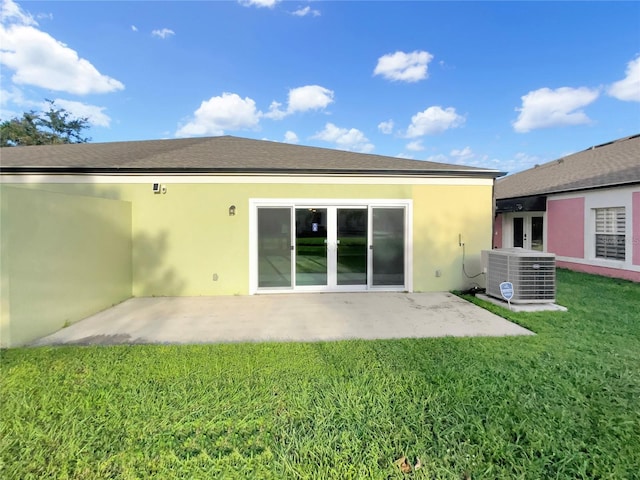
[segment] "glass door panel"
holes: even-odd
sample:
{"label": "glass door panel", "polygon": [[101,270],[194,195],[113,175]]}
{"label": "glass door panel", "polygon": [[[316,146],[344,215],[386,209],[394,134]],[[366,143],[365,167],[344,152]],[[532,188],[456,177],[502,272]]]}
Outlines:
{"label": "glass door panel", "polygon": [[373,207],[372,212],[372,285],[377,286],[405,286],[405,208],[393,208]]}
{"label": "glass door panel", "polygon": [[530,236],[531,240],[531,250],[543,251],[543,222],[544,220],[542,216],[532,216],[531,219],[531,232]]}
{"label": "glass door panel", "polygon": [[524,247],[524,218],[520,217],[513,217],[513,247]]}
{"label": "glass door panel", "polygon": [[368,212],[366,208],[338,208],[337,213],[337,285],[367,285],[367,222]]}
{"label": "glass door panel", "polygon": [[291,208],[276,208],[266,207],[257,209],[258,219],[258,287],[291,287],[292,283],[291,218]]}
{"label": "glass door panel", "polygon": [[296,227],[296,286],[320,286],[327,285],[327,208],[297,208],[295,216]]}

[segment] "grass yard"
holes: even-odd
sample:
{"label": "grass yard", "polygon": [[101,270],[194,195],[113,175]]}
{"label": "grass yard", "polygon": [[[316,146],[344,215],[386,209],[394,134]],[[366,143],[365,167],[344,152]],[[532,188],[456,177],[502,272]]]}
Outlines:
{"label": "grass yard", "polygon": [[[242,344],[179,346],[50,347],[5,350],[1,353],[0,475],[3,479],[200,478],[434,479],[639,478],[640,455],[640,285],[560,270],[558,299],[570,312],[514,313],[487,306],[539,334],[533,337],[358,341],[299,344]],[[413,464],[418,456],[423,467],[403,474],[394,461],[405,454]]]}

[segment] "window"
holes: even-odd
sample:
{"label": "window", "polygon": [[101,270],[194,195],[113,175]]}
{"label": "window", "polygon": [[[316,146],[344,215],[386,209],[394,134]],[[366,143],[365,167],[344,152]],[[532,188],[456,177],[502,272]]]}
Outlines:
{"label": "window", "polygon": [[620,260],[625,260],[625,231],[626,219],[624,206],[614,208],[601,208],[595,209],[595,257],[602,258]]}

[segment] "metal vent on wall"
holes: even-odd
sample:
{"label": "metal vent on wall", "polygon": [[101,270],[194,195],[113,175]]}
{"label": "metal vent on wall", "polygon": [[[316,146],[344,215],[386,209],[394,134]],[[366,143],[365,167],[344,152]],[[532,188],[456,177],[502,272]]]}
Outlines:
{"label": "metal vent on wall", "polygon": [[502,299],[499,285],[503,282],[512,282],[514,289],[514,295],[510,303],[555,303],[556,284],[555,277],[555,255],[553,254],[519,248],[485,250],[487,262],[486,267],[486,294]]}

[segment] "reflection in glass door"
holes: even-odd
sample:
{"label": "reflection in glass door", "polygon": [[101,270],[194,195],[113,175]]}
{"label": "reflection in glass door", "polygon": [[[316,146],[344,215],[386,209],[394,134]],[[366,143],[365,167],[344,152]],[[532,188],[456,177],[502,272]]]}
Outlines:
{"label": "reflection in glass door", "polygon": [[327,286],[327,274],[328,270],[327,257],[327,208],[297,208],[295,212],[296,230],[296,286]]}
{"label": "reflection in glass door", "polygon": [[367,222],[368,212],[366,208],[338,208],[337,213],[337,285],[367,285],[367,257],[368,253],[367,242]]}
{"label": "reflection in glass door", "polygon": [[532,216],[531,219],[531,243],[530,247],[532,250],[543,251],[544,247],[543,240],[543,234],[544,220],[542,216]]}
{"label": "reflection in glass door", "polygon": [[372,267],[372,286],[403,286],[405,282],[405,208],[374,207],[372,211],[372,248],[373,252]]}
{"label": "reflection in glass door", "polygon": [[513,217],[513,247],[524,247],[525,240],[524,225],[524,218],[520,217]]}
{"label": "reflection in glass door", "polygon": [[287,287],[292,287],[292,263],[291,232],[291,208],[258,208],[257,212],[258,228],[258,286],[266,288]]}

